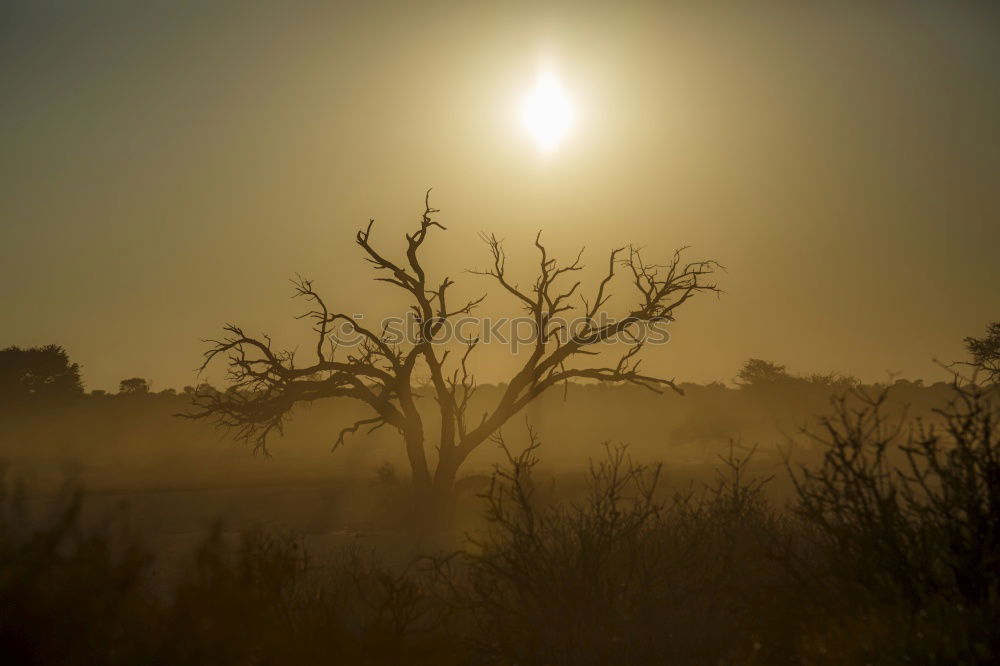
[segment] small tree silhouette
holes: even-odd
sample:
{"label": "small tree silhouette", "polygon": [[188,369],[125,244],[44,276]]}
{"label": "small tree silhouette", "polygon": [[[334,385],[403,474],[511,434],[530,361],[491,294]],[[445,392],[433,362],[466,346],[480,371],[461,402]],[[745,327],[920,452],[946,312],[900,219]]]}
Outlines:
{"label": "small tree silhouette", "polygon": [[786,366],[762,359],[751,358],[744,363],[737,375],[736,380],[737,384],[744,387],[767,385],[771,385],[793,379],[792,375],[787,371]]}
{"label": "small tree silhouette", "polygon": [[[418,323],[415,341],[408,346],[390,341],[386,331],[365,327],[349,314],[331,310],[307,278],[294,279],[295,295],[311,303],[312,309],[301,316],[313,320],[316,338],[314,362],[303,367],[291,352],[273,350],[270,337],[254,338],[235,325],[226,325],[227,337],[210,342],[202,368],[218,358],[226,358],[232,387],[226,392],[198,392],[190,418],[212,418],[265,453],[268,435],[280,431],[293,405],[325,398],[352,398],[369,406],[372,414],[339,431],[334,448],[363,427],[370,432],[387,425],[397,429],[403,440],[416,487],[447,494],[463,461],[509,419],[550,388],[575,379],[632,383],[657,392],[667,388],[681,392],[673,380],[641,373],[638,356],[646,340],[633,334],[637,325],[674,320],[677,309],[698,293],[720,291],[709,278],[720,265],[712,260],[685,262],[679,249],[666,264],[646,264],[638,248],[631,245],[610,251],[607,271],[590,298],[571,301],[582,285],[568,279],[583,269],[580,252],[572,263],[560,263],[550,256],[538,235],[534,243],[539,255],[536,278],[530,289],[521,289],[508,273],[503,243],[494,236],[484,236],[492,260],[489,269],[470,272],[492,279],[527,312],[534,338],[522,367],[510,378],[496,403],[477,420],[470,420],[468,412],[477,384],[468,362],[479,341],[473,339],[455,359],[432,341],[450,319],[471,313],[485,296],[454,306],[447,299],[453,281],[447,277],[435,284],[429,281],[420,253],[432,229],[446,229],[431,216],[436,212],[427,199],[417,230],[406,235],[405,259],[398,262],[373,245],[374,219],[354,239],[378,274],[375,280],[387,283],[406,293]],[[417,367],[430,374],[429,391],[436,400],[439,420],[436,466],[428,464],[424,418],[417,406]],[[610,297],[609,286],[620,266],[630,276],[636,299],[618,320],[601,317]],[[627,348],[614,365],[602,367],[581,362],[596,356],[595,345],[623,340]],[[364,339],[361,346],[344,354],[329,337],[333,327],[347,322]],[[581,324],[569,332],[566,312],[576,316]]]}
{"label": "small tree silhouette", "polygon": [[150,393],[151,387],[149,381],[143,378],[136,377],[122,380],[119,385],[119,393],[125,395],[145,395]]}
{"label": "small tree silhouette", "polygon": [[82,395],[83,391],[79,365],[70,361],[67,353],[62,347],[54,345],[24,349],[14,346],[0,350],[0,403],[17,403],[25,400],[49,402],[63,400]]}

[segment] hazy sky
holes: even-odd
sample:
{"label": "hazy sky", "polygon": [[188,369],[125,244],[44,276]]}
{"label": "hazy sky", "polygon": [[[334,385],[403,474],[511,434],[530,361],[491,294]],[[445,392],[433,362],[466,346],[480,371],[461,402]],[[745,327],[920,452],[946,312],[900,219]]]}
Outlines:
{"label": "hazy sky", "polygon": [[[429,255],[435,275],[450,274],[469,295],[489,285],[460,271],[487,264],[479,231],[506,236],[513,267],[528,269],[534,231],[543,228],[554,249],[567,256],[585,244],[591,265],[604,265],[607,248],[632,241],[663,257],[679,244],[726,264],[722,299],[707,298],[683,310],[670,345],[648,352],[646,368],[690,381],[730,380],[747,357],[771,358],[801,372],[839,370],[877,381],[890,369],[911,377],[938,377],[931,358],[960,358],[962,339],[1000,317],[1000,13],[985,3],[817,4],[739,3],[551,4],[258,2],[104,2],[3,1],[0,16],[0,346],[61,343],[82,366],[88,388],[112,388],[123,376],[149,376],[157,389],[193,383],[203,342],[229,320],[272,334],[277,343],[300,343],[288,278],[297,271],[313,278],[332,304],[376,317],[391,310],[390,288],[375,284],[352,242],[354,229],[376,216],[376,236],[400,248],[399,232],[415,221],[429,186],[449,232],[435,237]],[[542,158],[519,123],[516,110],[543,59],[555,64],[577,107],[578,123],[559,151]],[[508,360],[492,349],[484,358],[495,381]],[[493,289],[488,311],[506,311],[511,300]]]}

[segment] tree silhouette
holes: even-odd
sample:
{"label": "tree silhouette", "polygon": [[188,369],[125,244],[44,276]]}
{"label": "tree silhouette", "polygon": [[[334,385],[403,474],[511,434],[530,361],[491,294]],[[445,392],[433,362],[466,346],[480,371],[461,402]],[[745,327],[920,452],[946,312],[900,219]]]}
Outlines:
{"label": "tree silhouette", "polygon": [[792,375],[787,371],[786,366],[762,359],[751,358],[744,363],[737,375],[736,380],[737,385],[746,387],[768,385],[772,385],[780,382],[792,380]]}
{"label": "tree silhouette", "polygon": [[[458,355],[434,343],[435,337],[450,320],[473,312],[485,296],[454,306],[448,300],[452,279],[430,282],[421,258],[422,247],[432,231],[446,229],[432,217],[436,212],[427,199],[417,230],[405,235],[405,260],[395,261],[373,244],[374,219],[354,239],[376,271],[375,281],[385,282],[406,293],[417,322],[415,339],[405,344],[391,339],[386,330],[365,327],[349,314],[330,309],[308,279],[294,279],[295,296],[310,302],[311,309],[300,317],[312,320],[315,337],[314,358],[309,365],[299,365],[293,352],[274,350],[269,337],[254,338],[235,325],[226,325],[227,336],[210,342],[202,368],[224,357],[232,385],[227,392],[198,392],[190,418],[212,418],[265,453],[268,435],[280,432],[293,405],[325,398],[351,398],[367,405],[372,413],[340,431],[333,448],[363,427],[369,432],[388,425],[400,432],[411,469],[413,482],[418,488],[445,494],[450,490],[460,465],[468,455],[533,400],[554,386],[581,379],[635,384],[657,392],[668,388],[680,392],[673,380],[642,373],[638,357],[647,340],[634,332],[639,325],[672,321],[678,308],[700,292],[720,292],[710,277],[720,265],[713,260],[682,262],[682,248],[664,265],[645,263],[638,247],[628,246],[610,251],[606,273],[589,299],[578,294],[582,282],[570,279],[583,268],[580,252],[572,263],[561,263],[550,256],[538,235],[534,243],[539,257],[534,285],[522,290],[508,273],[503,242],[494,236],[484,236],[492,260],[488,269],[471,273],[487,277],[513,298],[527,314],[534,336],[521,368],[510,378],[496,403],[476,419],[468,413],[477,383],[468,363],[480,339],[470,340]],[[631,278],[635,299],[618,320],[604,316],[610,285],[619,268]],[[429,465],[424,418],[417,406],[418,392],[426,390],[436,399],[439,424],[436,466]],[[627,348],[612,366],[587,364],[597,354],[596,345],[621,341]],[[359,347],[344,352],[329,337],[335,326],[349,325],[364,340]],[[430,375],[429,386],[418,385],[418,368]],[[578,323],[571,331],[566,322],[572,315]]]}
{"label": "tree silhouette", "polygon": [[1000,382],[1000,321],[992,323],[987,327],[987,334],[983,338],[966,337],[964,341],[967,349],[972,358],[971,364],[986,374],[988,381]]}
{"label": "tree silhouette", "polygon": [[122,380],[119,385],[119,393],[125,395],[146,395],[150,393],[151,387],[149,381],[143,378],[136,377]]}
{"label": "tree silhouette", "polygon": [[83,389],[78,363],[70,363],[68,355],[61,346],[53,345],[23,349],[13,346],[0,350],[0,403],[15,403],[28,400],[37,401],[59,401],[82,395]]}

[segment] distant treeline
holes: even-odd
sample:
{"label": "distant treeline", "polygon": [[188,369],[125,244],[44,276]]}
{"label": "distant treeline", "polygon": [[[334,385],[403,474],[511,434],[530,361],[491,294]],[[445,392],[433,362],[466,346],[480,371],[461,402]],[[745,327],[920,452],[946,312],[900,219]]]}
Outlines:
{"label": "distant treeline", "polygon": [[[84,385],[79,364],[71,362],[67,351],[59,345],[49,345],[27,348],[13,346],[0,350],[0,404],[34,402],[58,402],[84,395]],[[793,374],[783,365],[767,360],[751,357],[736,373],[734,383],[741,388],[767,388],[772,389],[814,386],[843,390],[858,386],[860,382],[855,376],[835,372],[827,373]],[[988,324],[985,336],[979,337],[969,336],[963,340],[970,359],[952,364],[964,366],[983,383],[1000,382],[1000,321]],[[152,380],[140,377],[131,377],[120,380],[118,395],[149,396],[154,394]],[[207,384],[185,386],[179,391],[173,388],[162,389],[154,395],[170,396],[181,394],[190,396],[221,390]],[[896,379],[894,384],[922,386],[924,381]],[[95,396],[108,395],[106,390],[94,390],[89,393]],[[724,387],[722,381],[707,385],[711,388]],[[683,384],[682,388],[691,388],[698,385]]]}
{"label": "distant treeline", "polygon": [[[24,349],[13,347],[0,350],[0,400],[7,402],[60,402],[87,394],[98,397],[115,394],[102,389],[85,391],[79,364],[72,363],[65,349],[56,344]],[[835,372],[825,373],[793,374],[784,365],[761,359],[748,359],[737,373],[733,382],[737,388],[772,389],[813,386],[831,389],[847,389],[861,385],[855,376]],[[226,390],[207,383],[185,386],[179,390],[172,387],[154,391],[152,380],[140,377],[131,377],[120,380],[117,395],[170,397],[179,395],[194,396],[202,393]],[[713,382],[706,385],[687,383],[680,384],[681,389],[714,388],[726,388],[724,382]],[[923,380],[896,379],[894,383],[903,386],[923,386]]]}

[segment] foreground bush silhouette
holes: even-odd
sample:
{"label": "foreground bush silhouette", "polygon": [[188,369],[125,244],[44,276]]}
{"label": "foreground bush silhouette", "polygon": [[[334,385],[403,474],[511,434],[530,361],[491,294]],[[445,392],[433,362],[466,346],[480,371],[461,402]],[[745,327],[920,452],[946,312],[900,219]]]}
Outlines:
{"label": "foreground bush silhouette", "polygon": [[[893,652],[898,659],[946,663],[985,661],[1000,653],[1000,431],[996,389],[956,382],[952,400],[938,411],[937,423],[913,422],[888,417],[885,409],[886,391],[874,394],[861,391],[834,400],[834,414],[821,420],[821,431],[815,435],[826,451],[822,466],[794,475],[799,498],[796,510],[804,525],[803,540],[818,555],[807,562],[808,580],[815,593],[843,611],[846,620],[836,628],[828,611],[820,620],[831,633],[818,641],[824,649],[848,645],[856,659],[870,659]],[[845,643],[838,630],[854,636]]]}
{"label": "foreground bush silhouette", "polygon": [[631,461],[624,446],[606,447],[606,458],[592,465],[586,495],[579,503],[552,503],[533,475],[539,443],[533,434],[529,446],[517,456],[510,452],[501,436],[496,439],[508,455],[508,466],[497,470],[487,498],[487,530],[456,556],[437,561],[437,572],[471,621],[474,648],[491,663],[551,664],[664,663],[713,663],[743,660],[762,648],[757,636],[759,618],[748,612],[773,578],[782,576],[775,562],[766,557],[767,539],[781,531],[781,524],[762,495],[762,483],[745,480],[746,460],[731,455],[725,461],[728,472],[708,493],[661,500],[656,494],[661,468]]}
{"label": "foreground bush silhouette", "polygon": [[153,561],[118,514],[89,530],[81,525],[81,493],[69,492],[59,511],[45,520],[30,520],[16,494],[0,494],[0,643],[3,663],[20,664],[455,664],[447,633],[434,632],[436,607],[428,607],[415,579],[405,572],[395,574],[357,551],[346,552],[322,565],[312,564],[294,535],[251,531],[234,542],[217,527],[178,579],[157,590]]}
{"label": "foreground bush silhouette", "polygon": [[143,653],[152,640],[147,632],[156,626],[156,608],[146,586],[151,558],[120,519],[111,520],[99,528],[86,530],[80,526],[81,492],[65,488],[58,509],[39,526],[31,528],[22,488],[9,489],[0,473],[0,644],[5,664],[69,664],[120,663]]}
{"label": "foreground bush silhouette", "polygon": [[238,546],[227,545],[218,529],[197,553],[195,568],[178,584],[170,612],[172,635],[185,637],[186,644],[175,663],[242,663],[452,664],[454,651],[437,618],[442,609],[430,603],[417,579],[407,571],[391,572],[371,556],[351,548],[324,562],[311,562],[300,542],[293,535],[255,531],[242,536]]}

